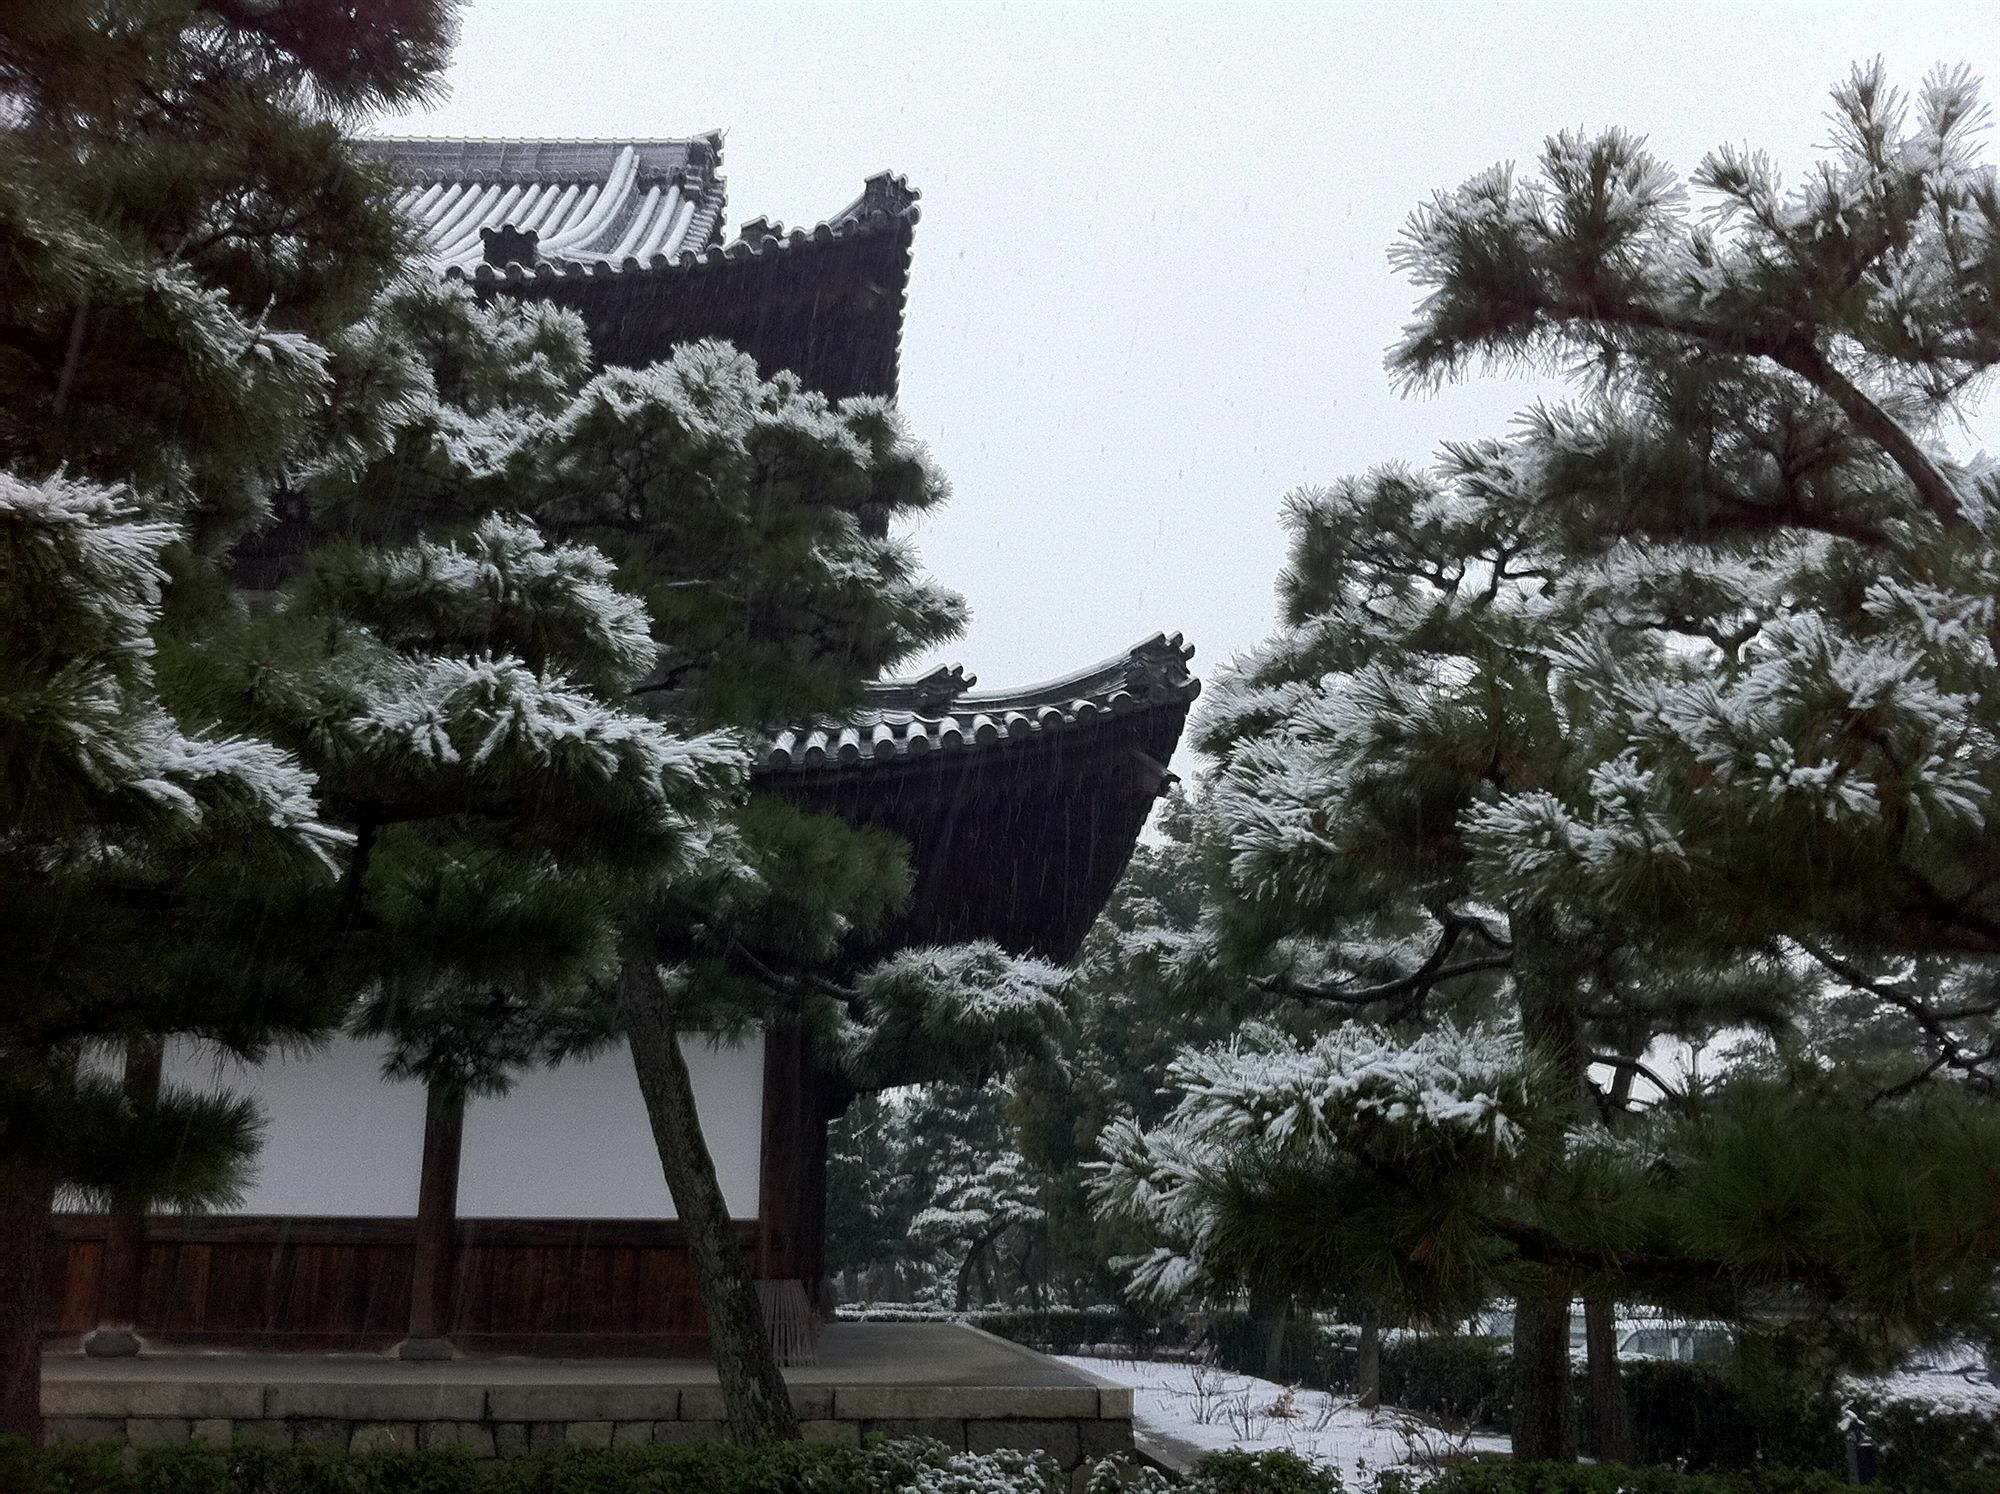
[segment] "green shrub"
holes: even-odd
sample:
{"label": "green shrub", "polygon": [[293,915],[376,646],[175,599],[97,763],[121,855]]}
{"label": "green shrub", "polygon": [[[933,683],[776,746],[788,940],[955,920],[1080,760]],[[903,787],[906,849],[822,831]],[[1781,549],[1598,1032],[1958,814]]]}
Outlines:
{"label": "green shrub", "polygon": [[480,1461],[457,1449],[346,1454],[239,1444],[222,1448],[199,1444],[128,1452],[112,1445],[72,1443],[41,1450],[0,1438],[0,1490],[8,1494],[882,1494],[920,1488],[924,1494],[1063,1494],[1068,1482],[1047,1456],[1013,1453],[954,1457],[938,1442],[911,1440],[848,1448],[787,1442],[746,1449],[727,1444],[608,1450],[569,1449],[498,1461]]}
{"label": "green shrub", "polygon": [[1211,1454],[1200,1459],[1183,1487],[1184,1494],[1344,1494],[1345,1485],[1338,1471],[1310,1463],[1288,1451],[1245,1452],[1236,1451]]}
{"label": "green shrub", "polygon": [[1131,1355],[1142,1356],[1185,1345],[1188,1335],[1187,1324],[1177,1319],[1164,1319],[1133,1308],[1111,1307],[1074,1308],[1056,1307],[1040,1309],[997,1309],[969,1313],[962,1320],[991,1333],[1045,1353],[1074,1354],[1112,1345]]}
{"label": "green shrub", "polygon": [[1492,1338],[1461,1336],[1406,1336],[1384,1344],[1382,1352],[1382,1401],[1443,1419],[1508,1430],[1511,1413],[1511,1355],[1505,1342]]}
{"label": "green shrub", "polygon": [[[1710,1365],[1641,1360],[1623,1365],[1636,1462],[1703,1471],[1774,1466],[1842,1473],[1846,1467],[1841,1399],[1827,1393],[1790,1399],[1751,1395],[1724,1369]],[[2000,1416],[1942,1409],[1915,1401],[1883,1401],[1857,1396],[1852,1403],[1878,1447],[1878,1480],[1884,1487],[1920,1490],[1945,1487],[1942,1481],[2000,1469]],[[1583,1399],[1585,1447],[1592,1445],[1587,1398]]]}

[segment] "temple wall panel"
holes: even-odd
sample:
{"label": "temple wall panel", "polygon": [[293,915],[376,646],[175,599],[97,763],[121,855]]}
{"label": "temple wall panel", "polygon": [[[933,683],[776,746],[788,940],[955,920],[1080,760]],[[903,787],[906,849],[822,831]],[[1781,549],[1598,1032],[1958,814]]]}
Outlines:
{"label": "temple wall panel", "polygon": [[[254,1096],[267,1120],[252,1180],[229,1215],[406,1218],[416,1212],[424,1118],[423,1090],[416,1083],[384,1081],[378,1043],[344,1038],[312,1054],[275,1056],[261,1065],[248,1065],[180,1044],[168,1050],[168,1083]],[[673,1219],[674,1213],[628,1053],[622,1045],[593,1059],[524,1075],[505,1096],[474,1099],[468,1106],[458,1209],[461,1218]],[[730,1211],[740,1220],[757,1217],[764,1061],[762,1037],[754,1035],[741,1045],[717,1048],[701,1037],[682,1040],[704,1129]]]}

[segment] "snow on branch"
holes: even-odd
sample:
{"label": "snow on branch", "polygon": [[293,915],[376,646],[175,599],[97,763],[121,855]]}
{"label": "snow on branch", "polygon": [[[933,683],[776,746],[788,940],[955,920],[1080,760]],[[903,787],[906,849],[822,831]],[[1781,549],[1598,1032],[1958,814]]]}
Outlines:
{"label": "snow on branch", "polygon": [[863,1087],[882,1088],[904,1083],[942,1081],[976,1083],[1046,1049],[1056,1028],[1067,1019],[1061,993],[1065,972],[1045,961],[1010,955],[992,942],[980,941],[960,945],[902,950],[864,971],[854,984],[852,1004],[863,1014],[844,1031],[842,1065]]}
{"label": "snow on branch", "polygon": [[1406,1044],[1363,1026],[1346,1025],[1306,1045],[1273,1027],[1254,1023],[1220,1046],[1184,1052],[1170,1066],[1167,1089],[1178,1097],[1164,1122],[1149,1130],[1124,1117],[1106,1127],[1093,1193],[1108,1213],[1141,1226],[1161,1242],[1149,1255],[1128,1262],[1136,1291],[1167,1296],[1202,1288],[1211,1279],[1204,1253],[1214,1240],[1235,1182],[1272,1160],[1315,1161],[1337,1156],[1364,1157],[1387,1166],[1417,1166],[1445,1155],[1476,1166],[1510,1157],[1521,1144],[1533,1072],[1515,1035],[1441,1025]]}
{"label": "snow on branch", "polygon": [[19,834],[42,844],[45,856],[108,855],[143,846],[152,832],[246,831],[330,865],[346,835],[322,823],[313,795],[315,779],[288,753],[260,740],[189,733],[161,706],[152,674],[152,629],[159,619],[166,575],[160,555],[182,535],[177,525],[142,520],[132,494],[56,475],[37,483],[0,471],[0,573],[8,582],[0,616],[0,640],[17,676],[0,694],[0,755],[21,766],[13,808],[0,821],[0,847]]}
{"label": "snow on branch", "polygon": [[463,538],[450,541],[423,539],[397,550],[345,552],[321,561],[317,580],[320,590],[394,646],[420,651],[454,646],[518,652],[540,666],[562,669],[614,691],[631,689],[652,665],[656,652],[644,601],[615,587],[615,566],[601,551],[583,544],[549,544],[534,524],[520,517],[496,514],[485,517]]}
{"label": "snow on branch", "polygon": [[553,769],[565,780],[582,779],[624,791],[641,808],[676,823],[689,806],[729,787],[747,771],[749,753],[732,734],[680,735],[660,721],[603,703],[557,676],[541,676],[519,659],[503,656],[464,659],[449,657],[396,660],[387,667],[380,689],[347,728],[360,744],[402,758],[405,771],[455,768],[518,784]]}

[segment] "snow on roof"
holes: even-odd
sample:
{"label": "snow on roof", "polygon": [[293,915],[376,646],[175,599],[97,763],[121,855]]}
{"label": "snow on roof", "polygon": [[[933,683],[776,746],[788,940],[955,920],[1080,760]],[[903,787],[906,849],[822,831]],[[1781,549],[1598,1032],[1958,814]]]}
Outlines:
{"label": "snow on roof", "polygon": [[401,169],[412,183],[397,198],[397,207],[424,231],[428,256],[442,271],[465,273],[487,264],[494,245],[555,269],[674,260],[709,247],[719,237],[726,190],[719,174],[720,134],[677,140],[448,139],[382,138],[360,142],[366,152]]}
{"label": "snow on roof", "polygon": [[865,686],[864,705],[852,723],[800,728],[778,734],[757,771],[766,774],[887,764],[948,752],[1022,742],[1163,705],[1187,706],[1201,688],[1187,667],[1195,650],[1177,634],[1158,634],[1101,663],[1037,685],[1006,691],[973,692],[975,680],[956,667],[938,669],[918,679],[880,682]]}
{"label": "snow on roof", "polygon": [[628,140],[375,138],[359,142],[365,152],[400,169],[412,183],[398,196],[397,207],[425,232],[427,255],[442,273],[485,281],[595,276],[679,267],[757,256],[917,221],[917,193],[904,178],[885,172],[868,179],[858,199],[819,224],[789,231],[765,216],[750,220],[732,241],[723,232],[727,184],[720,174],[721,134],[711,132],[683,139]]}

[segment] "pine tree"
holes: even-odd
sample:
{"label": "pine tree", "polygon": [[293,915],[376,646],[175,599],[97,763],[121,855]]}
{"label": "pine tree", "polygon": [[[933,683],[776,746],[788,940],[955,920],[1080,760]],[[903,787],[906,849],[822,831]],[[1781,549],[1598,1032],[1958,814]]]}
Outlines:
{"label": "pine tree", "polygon": [[[1992,1156],[2000,1121],[1977,1097],[1991,1085],[1991,799],[1996,785],[1993,479],[1946,457],[1940,435],[2000,351],[2000,194],[1973,149],[1984,116],[1968,74],[1935,74],[1909,111],[1876,66],[1837,89],[1830,155],[1788,195],[1762,156],[1719,151],[1693,177],[1714,210],[1694,217],[1683,185],[1628,134],[1555,137],[1532,178],[1497,167],[1416,213],[1394,259],[1428,293],[1390,367],[1418,388],[1484,359],[1575,373],[1577,399],[1528,411],[1512,439],[1451,445],[1431,471],[1393,467],[1292,498],[1282,631],[1237,670],[1204,726],[1226,859],[1224,948],[1269,989],[1388,1027],[1301,1045],[1266,1033],[1183,1060],[1172,1122],[1115,1136],[1111,1192],[1180,1241],[1151,1271],[1360,1269],[1417,1311],[1441,1312],[1500,1281],[1517,1290],[1515,1444],[1520,1455],[1573,1456],[1566,1366],[1571,1292],[1684,1303],[1771,1328],[1812,1302],[1829,1353],[1882,1356],[1919,1335],[1982,1321],[2000,1241],[1963,1196]],[[1838,987],[1903,1020],[1923,1062],[1887,1075],[1876,1062],[1815,1071],[1799,1060],[1810,1016]],[[1654,1040],[1749,1028],[1772,1035],[1791,1083],[1745,1077],[1704,1094],[1677,1094],[1644,1060]],[[1356,1220],[1400,1247],[1380,1256]],[[1500,1028],[1451,1026],[1498,1011]]]}
{"label": "pine tree", "polygon": [[[331,348],[332,402],[313,463],[291,475],[283,500],[313,543],[299,572],[234,641],[230,717],[290,745],[320,773],[327,810],[356,836],[345,878],[350,956],[372,973],[355,1025],[391,1040],[390,1073],[427,1083],[432,1134],[448,1139],[467,1094],[502,1090],[517,1072],[624,1038],[630,1045],[678,1213],[692,1245],[734,1432],[747,1441],[791,1430],[790,1412],[695,1113],[679,1039],[790,1018],[822,1029],[828,1058],[868,1083],[891,1083],[910,1053],[979,1063],[1014,1039],[1004,1029],[1017,963],[980,949],[897,957],[836,986],[844,941],[897,909],[909,886],[900,844],[741,791],[748,748],[763,731],[851,708],[862,680],[959,626],[959,603],[922,580],[889,522],[942,496],[942,483],[881,401],[831,403],[721,345],[688,346],[654,368],[596,372],[576,318],[535,304],[477,301],[462,285],[403,281]],[[957,998],[969,1028],[956,1050],[934,1030]]]}
{"label": "pine tree", "polygon": [[[13,960],[0,1032],[1,1154],[0,1428],[33,1434],[39,1425],[41,1270],[53,1190],[76,1187],[129,1215],[157,1201],[191,1205],[229,1196],[255,1118],[243,1104],[147,1086],[128,1092],[87,1061],[94,1047],[126,1045],[143,1072],[165,1037],[181,1033],[253,1056],[274,1038],[322,1031],[338,1010],[339,992],[301,952],[323,910],[341,837],[323,821],[298,761],[262,740],[215,729],[154,674],[155,646],[187,633],[224,592],[213,560],[231,537],[260,520],[260,481],[283,464],[323,398],[326,334],[357,314],[386,274],[402,236],[372,173],[343,149],[338,130],[366,110],[418,97],[434,83],[450,33],[448,7],[426,0],[361,7],[156,4],[108,15],[93,5],[16,6],[0,36],[0,417],[0,755],[7,781],[0,821],[0,896]],[[273,941],[280,919],[299,943]]]}

